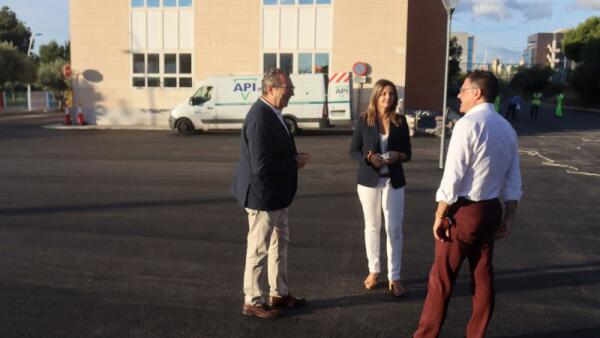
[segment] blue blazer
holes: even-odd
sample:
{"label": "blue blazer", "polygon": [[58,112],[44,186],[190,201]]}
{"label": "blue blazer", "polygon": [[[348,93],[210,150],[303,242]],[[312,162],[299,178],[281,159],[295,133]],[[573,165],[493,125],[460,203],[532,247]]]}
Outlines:
{"label": "blue blazer", "polygon": [[[365,119],[361,116],[357,120],[356,126],[354,130],[349,153],[352,159],[359,163],[357,183],[368,187],[376,187],[379,179],[379,173],[380,169],[373,166],[366,158],[369,151],[376,153],[381,153],[380,146],[379,123],[372,127],[368,126]],[[407,120],[402,114],[400,126],[396,127],[393,123],[390,123],[387,151],[397,151],[406,154],[405,162],[409,161],[412,156],[411,146]],[[403,169],[402,163],[398,161],[388,165],[388,169],[392,187],[396,189],[405,186],[406,182]]]}
{"label": "blue blazer", "polygon": [[245,119],[241,132],[240,157],[236,170],[231,192],[242,207],[265,211],[277,210],[288,207],[291,203],[295,195],[297,187],[297,175],[298,167],[296,159],[297,152],[293,136],[286,131],[285,127],[267,104],[259,98],[250,109]]}

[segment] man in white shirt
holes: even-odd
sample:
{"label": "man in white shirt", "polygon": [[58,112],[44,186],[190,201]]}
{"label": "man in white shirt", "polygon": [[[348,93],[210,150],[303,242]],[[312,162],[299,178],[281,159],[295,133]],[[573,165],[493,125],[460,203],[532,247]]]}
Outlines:
{"label": "man in white shirt", "polygon": [[[418,328],[412,337],[439,337],[454,284],[463,260],[467,258],[470,266],[473,303],[472,315],[466,330],[466,338],[483,337],[493,312],[495,298],[492,261],[495,240],[508,235],[513,221],[518,201],[522,195],[518,153],[517,135],[508,122],[495,112],[493,103],[498,93],[498,80],[491,72],[475,71],[467,76],[458,96],[461,103],[460,111],[466,114],[456,123],[449,146],[444,174],[436,196],[438,204],[433,227],[433,234],[435,238],[435,259],[429,276],[428,291]],[[503,215],[501,199],[505,209]]]}

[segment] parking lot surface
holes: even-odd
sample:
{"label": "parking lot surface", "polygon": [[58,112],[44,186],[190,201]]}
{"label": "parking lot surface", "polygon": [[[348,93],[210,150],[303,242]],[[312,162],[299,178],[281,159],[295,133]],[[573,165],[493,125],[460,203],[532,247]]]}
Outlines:
{"label": "parking lot surface", "polygon": [[[292,293],[307,298],[309,304],[304,309],[286,312],[284,318],[268,321],[242,316],[242,279],[247,224],[245,214],[228,192],[239,150],[239,135],[234,132],[215,132],[183,137],[169,131],[55,130],[41,127],[61,121],[61,114],[42,114],[4,117],[0,114],[0,333],[6,337],[306,337],[410,337],[417,324],[426,291],[427,276],[433,257],[432,221],[434,210],[434,194],[442,174],[437,168],[439,138],[413,137],[413,160],[405,166],[407,179],[402,279],[409,292],[397,300],[383,287],[368,292],[361,284],[367,273],[361,211],[355,186],[356,167],[347,154],[351,130],[308,132],[296,138],[299,150],[312,154],[312,162],[300,172],[298,193],[290,211],[289,279]],[[520,135],[521,163],[525,194],[519,206],[512,235],[497,243],[495,255],[497,303],[487,337],[599,337],[600,329],[600,215],[597,211],[600,193],[600,115],[571,110],[559,121],[542,109],[540,120],[532,121],[524,116],[514,124]],[[464,266],[451,302],[442,337],[462,337],[471,310],[468,268]]]}

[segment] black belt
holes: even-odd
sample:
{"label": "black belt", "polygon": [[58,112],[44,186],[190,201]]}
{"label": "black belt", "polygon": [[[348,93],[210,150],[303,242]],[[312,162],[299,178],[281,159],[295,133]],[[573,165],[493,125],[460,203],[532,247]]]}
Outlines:
{"label": "black belt", "polygon": [[390,177],[389,173],[381,173],[380,172],[379,177]]}
{"label": "black belt", "polygon": [[496,201],[500,201],[499,198],[495,198],[484,200],[475,201],[467,199],[466,197],[462,197],[462,196],[457,199],[460,201],[462,201],[468,203],[487,203]]}

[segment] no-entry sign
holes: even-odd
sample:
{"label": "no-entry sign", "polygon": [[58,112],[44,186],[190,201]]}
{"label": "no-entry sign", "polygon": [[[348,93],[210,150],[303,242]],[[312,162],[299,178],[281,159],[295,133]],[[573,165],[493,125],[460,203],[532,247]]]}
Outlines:
{"label": "no-entry sign", "polygon": [[70,65],[69,64],[65,64],[63,67],[62,72],[63,70],[63,76],[64,74],[65,78],[70,78],[72,74],[72,70]]}
{"label": "no-entry sign", "polygon": [[368,68],[366,63],[362,62],[356,62],[353,66],[352,68],[353,72],[356,76],[365,76],[367,72]]}

